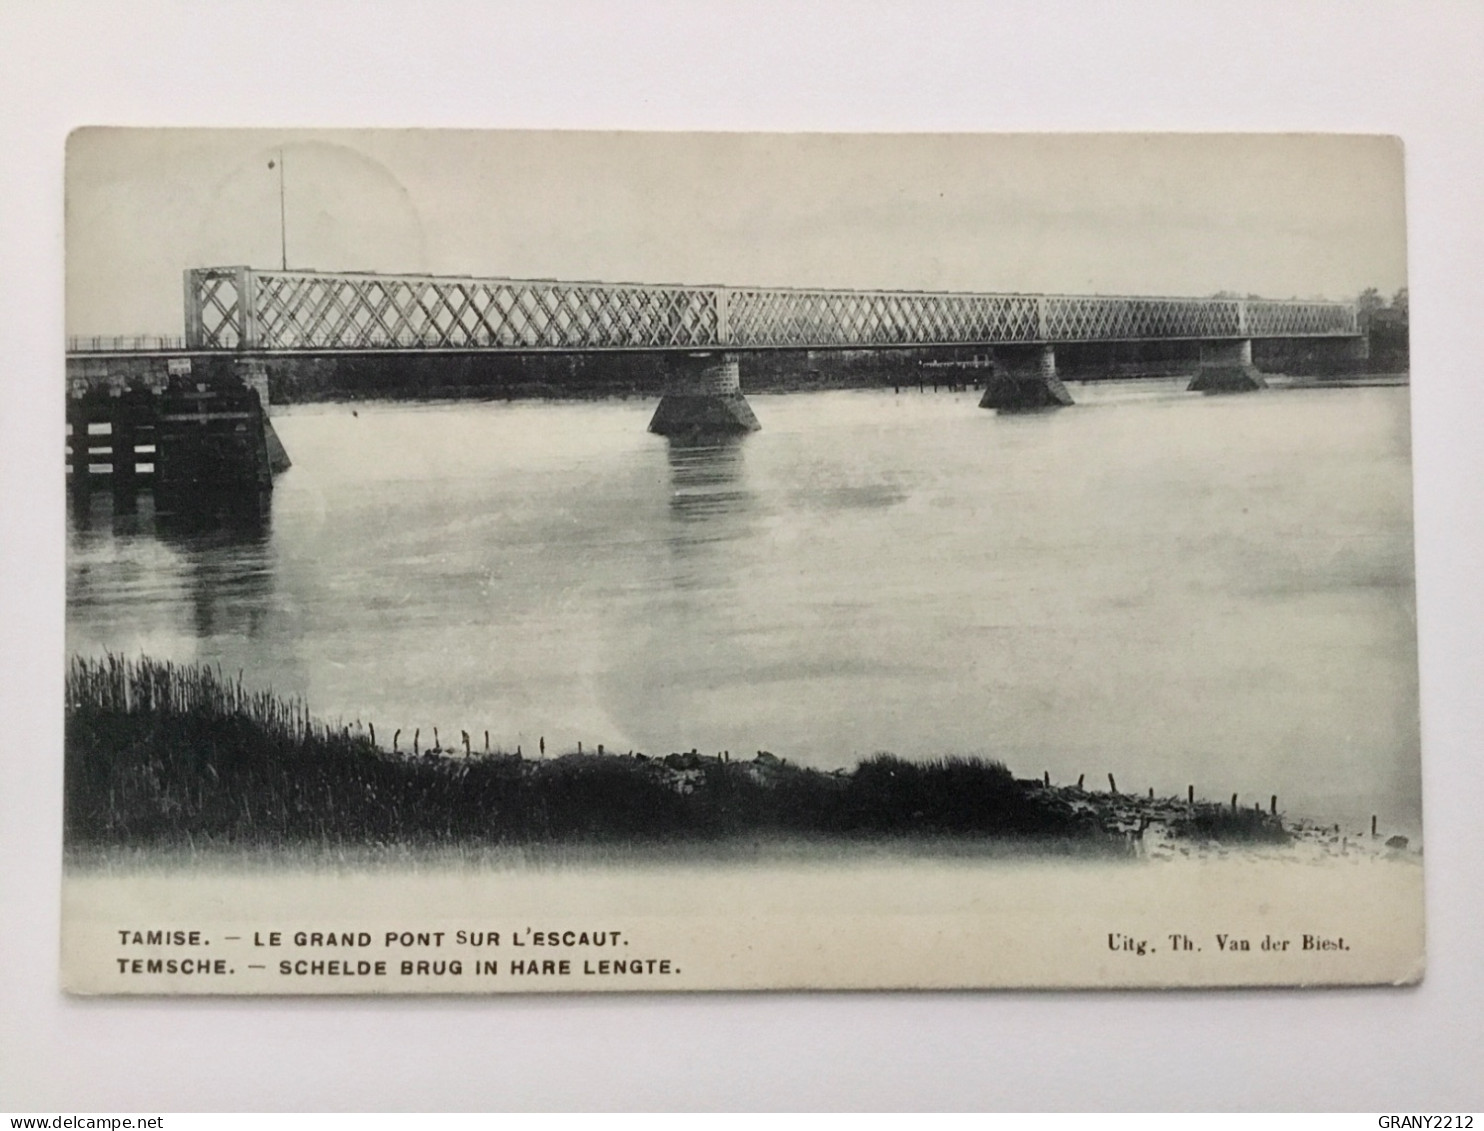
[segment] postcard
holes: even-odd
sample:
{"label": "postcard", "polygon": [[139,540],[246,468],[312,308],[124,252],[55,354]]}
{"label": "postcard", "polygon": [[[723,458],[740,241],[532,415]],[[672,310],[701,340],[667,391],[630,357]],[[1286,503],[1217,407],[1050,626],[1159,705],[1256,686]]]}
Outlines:
{"label": "postcard", "polygon": [[1421,979],[1425,956],[1403,157],[1397,138],[1329,135],[876,135],[84,128],[67,150],[67,560],[63,985],[79,994],[462,994],[595,991],[1397,985]]}

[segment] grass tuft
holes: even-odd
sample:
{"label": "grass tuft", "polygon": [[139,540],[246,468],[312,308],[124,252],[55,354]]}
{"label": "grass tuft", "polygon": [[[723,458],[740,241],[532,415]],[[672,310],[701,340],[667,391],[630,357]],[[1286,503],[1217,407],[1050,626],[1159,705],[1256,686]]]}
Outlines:
{"label": "grass tuft", "polygon": [[333,726],[313,718],[302,701],[251,689],[215,668],[112,655],[71,660],[66,679],[66,835],[69,846],[182,846],[199,839],[242,845],[438,846],[600,842],[708,841],[755,834],[856,837],[995,835],[1086,837],[1090,826],[1067,807],[1027,789],[999,762],[960,758],[916,763],[882,753],[848,773],[803,768],[761,751],[753,761],[722,760],[692,753],[653,758],[578,753],[540,761],[505,755],[413,755],[387,752],[372,740],[369,728]]}

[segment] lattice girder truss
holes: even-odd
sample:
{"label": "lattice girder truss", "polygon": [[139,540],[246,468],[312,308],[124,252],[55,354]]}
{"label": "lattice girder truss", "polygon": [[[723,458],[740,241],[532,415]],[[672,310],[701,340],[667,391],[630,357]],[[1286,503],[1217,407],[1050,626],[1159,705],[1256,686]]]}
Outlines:
{"label": "lattice girder truss", "polygon": [[195,269],[186,272],[186,331],[190,348],[261,351],[489,350],[494,351],[864,347],[1286,337],[1354,336],[1358,331],[1353,304],[1258,300],[736,288],[557,282],[544,280],[273,271],[238,267]]}

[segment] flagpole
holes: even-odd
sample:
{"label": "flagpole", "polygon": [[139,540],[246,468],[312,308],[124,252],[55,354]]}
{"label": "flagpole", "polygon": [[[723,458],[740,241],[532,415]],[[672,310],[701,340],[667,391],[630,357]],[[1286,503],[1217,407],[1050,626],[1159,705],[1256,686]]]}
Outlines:
{"label": "flagpole", "polygon": [[286,223],[284,177],[284,161],[282,147],[278,154],[278,162],[280,197],[280,225],[281,247],[281,269],[287,271],[286,241]]}

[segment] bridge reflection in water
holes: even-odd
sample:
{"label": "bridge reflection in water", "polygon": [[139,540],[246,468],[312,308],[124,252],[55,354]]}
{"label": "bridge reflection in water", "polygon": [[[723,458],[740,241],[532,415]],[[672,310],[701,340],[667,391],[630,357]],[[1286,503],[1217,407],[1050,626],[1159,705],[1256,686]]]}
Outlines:
{"label": "bridge reflection in water", "polygon": [[694,523],[737,512],[746,508],[752,496],[743,484],[743,446],[738,438],[723,436],[706,439],[678,439],[669,441],[667,455],[671,476],[670,514],[678,521]]}
{"label": "bridge reflection in water", "polygon": [[[150,621],[154,612],[139,605],[169,607],[188,612],[189,624],[180,626],[185,635],[200,640],[222,637],[257,638],[266,626],[273,605],[277,557],[273,542],[270,510],[257,505],[159,511],[151,494],[142,493],[122,506],[119,496],[109,492],[69,495],[69,616],[85,620],[118,619],[126,632],[131,616]],[[115,559],[140,562],[134,570],[118,570]]]}
{"label": "bridge reflection in water", "polygon": [[731,546],[742,544],[756,534],[760,502],[746,480],[746,446],[740,435],[671,439],[666,442],[670,492],[665,540],[670,553],[670,582],[677,591],[713,592],[731,574],[725,560]]}

